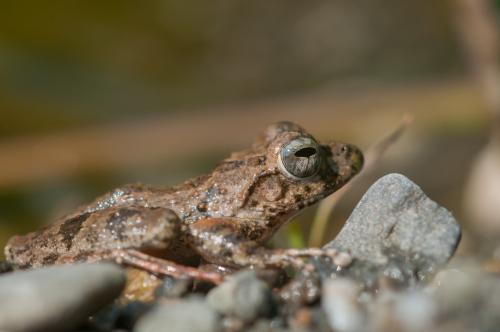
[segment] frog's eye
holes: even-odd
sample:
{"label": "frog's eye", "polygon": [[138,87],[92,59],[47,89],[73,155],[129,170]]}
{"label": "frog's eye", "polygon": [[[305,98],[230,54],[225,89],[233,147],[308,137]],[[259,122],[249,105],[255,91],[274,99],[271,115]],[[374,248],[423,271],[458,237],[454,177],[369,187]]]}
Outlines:
{"label": "frog's eye", "polygon": [[294,178],[298,178],[302,179],[310,177],[316,174],[320,168],[321,160],[318,144],[312,139],[308,137],[300,137],[293,140],[282,147],[280,151],[278,164],[280,168],[285,174]]}

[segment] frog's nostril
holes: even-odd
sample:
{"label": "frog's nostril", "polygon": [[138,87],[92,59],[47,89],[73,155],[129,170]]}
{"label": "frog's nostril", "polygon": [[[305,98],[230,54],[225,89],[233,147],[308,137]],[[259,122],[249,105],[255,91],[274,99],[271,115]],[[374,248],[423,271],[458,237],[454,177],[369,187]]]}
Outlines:
{"label": "frog's nostril", "polygon": [[294,155],[297,157],[305,157],[307,158],[315,154],[316,153],[316,149],[312,147],[309,147],[301,149],[297,151],[296,151]]}

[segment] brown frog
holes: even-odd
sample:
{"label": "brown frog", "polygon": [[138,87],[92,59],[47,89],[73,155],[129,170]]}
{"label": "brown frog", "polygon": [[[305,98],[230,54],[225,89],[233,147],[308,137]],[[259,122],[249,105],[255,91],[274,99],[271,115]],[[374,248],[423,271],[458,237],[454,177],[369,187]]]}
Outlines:
{"label": "brown frog", "polygon": [[263,268],[300,267],[306,257],[335,254],[316,249],[267,249],[261,245],[296,213],[339,189],[361,170],[363,160],[362,153],[354,146],[336,142],[321,145],[300,126],[290,122],[280,122],[269,126],[251,148],[232,154],[207,175],[200,176],[171,188],[157,188],[136,184],[118,188],[38,231],[22,236],[13,236],[5,248],[5,254],[9,262],[22,268],[37,267],[54,264],[110,260],[161,275],[186,276],[218,283],[222,280],[219,273],[207,271],[198,268],[202,262],[233,268],[249,266]]}

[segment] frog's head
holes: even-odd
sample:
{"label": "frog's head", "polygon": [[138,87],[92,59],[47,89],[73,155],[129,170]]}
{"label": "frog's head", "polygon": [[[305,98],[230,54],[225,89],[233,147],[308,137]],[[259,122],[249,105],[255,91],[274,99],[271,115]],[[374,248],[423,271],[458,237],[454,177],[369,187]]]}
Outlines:
{"label": "frog's head", "polygon": [[289,122],[280,122],[268,126],[251,149],[233,154],[226,162],[241,163],[240,171],[244,170],[245,175],[240,177],[240,192],[234,193],[240,203],[234,214],[236,217],[265,220],[271,228],[276,228],[300,210],[314,203],[336,191],[346,183],[361,170],[363,163],[363,156],[360,150],[352,145],[338,142],[324,143],[317,142],[312,135],[296,124]]}

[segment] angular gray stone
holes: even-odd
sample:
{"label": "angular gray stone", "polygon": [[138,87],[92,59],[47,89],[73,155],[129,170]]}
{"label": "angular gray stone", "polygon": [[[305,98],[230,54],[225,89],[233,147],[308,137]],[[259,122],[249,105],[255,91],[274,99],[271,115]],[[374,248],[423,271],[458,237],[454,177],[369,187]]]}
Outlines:
{"label": "angular gray stone", "polygon": [[248,270],[233,274],[227,281],[210,291],[207,296],[207,303],[218,312],[225,315],[236,317],[246,322],[250,322],[254,320],[258,317],[268,317],[273,314],[275,307],[275,302],[271,291],[266,283],[258,279],[254,271]]}
{"label": "angular gray stone", "polygon": [[216,312],[201,299],[197,298],[190,298],[186,300],[178,300],[162,304],[155,308],[150,312],[145,315],[139,320],[134,329],[135,332],[156,332],[160,331],[179,332],[214,332],[221,331],[220,318]]}
{"label": "angular gray stone", "polygon": [[0,277],[0,331],[65,331],[78,325],[91,315],[95,313],[119,295],[125,284],[126,278],[124,272],[117,266],[113,264],[81,264],[69,266],[56,266],[35,270],[23,271],[5,274]]}
{"label": "angular gray stone", "polygon": [[414,183],[403,175],[397,174],[390,174],[381,178],[369,188],[354,210],[345,225],[336,238],[324,247],[348,251],[358,262],[362,261],[376,268],[383,267],[384,271],[377,271],[391,278],[406,281],[409,275],[416,274],[418,280],[422,280],[448,261],[453,254],[460,240],[460,227],[450,212],[427,197],[423,191]]}

